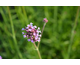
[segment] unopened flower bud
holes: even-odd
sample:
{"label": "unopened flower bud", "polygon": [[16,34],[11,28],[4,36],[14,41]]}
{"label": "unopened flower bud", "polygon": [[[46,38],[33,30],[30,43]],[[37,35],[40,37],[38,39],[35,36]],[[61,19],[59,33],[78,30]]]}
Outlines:
{"label": "unopened flower bud", "polygon": [[47,23],[49,21],[45,18],[44,17],[43,22]]}

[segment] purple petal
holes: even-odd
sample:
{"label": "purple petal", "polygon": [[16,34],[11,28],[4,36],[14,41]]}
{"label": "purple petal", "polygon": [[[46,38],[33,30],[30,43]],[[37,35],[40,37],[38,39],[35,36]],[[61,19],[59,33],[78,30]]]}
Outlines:
{"label": "purple petal", "polygon": [[34,26],[32,24],[34,23],[30,23],[31,26]]}
{"label": "purple petal", "polygon": [[32,29],[36,28],[32,26],[31,26]]}
{"label": "purple petal", "polygon": [[26,36],[27,35],[23,35],[24,39]]}
{"label": "purple petal", "polygon": [[33,33],[34,37],[36,34],[37,33]]}
{"label": "purple petal", "polygon": [[37,40],[38,38],[36,35],[35,39]]}
{"label": "purple petal", "polygon": [[34,28],[37,28],[37,26],[34,26]]}
{"label": "purple petal", "polygon": [[40,35],[39,35],[40,37],[42,36]]}
{"label": "purple petal", "polygon": [[24,30],[24,28],[21,29]]}
{"label": "purple petal", "polygon": [[28,29],[30,31],[33,29]]}
{"label": "purple petal", "polygon": [[26,27],[27,30],[29,27]]}
{"label": "purple petal", "polygon": [[37,41],[40,42],[40,39]]}
{"label": "purple petal", "polygon": [[31,25],[26,25],[29,27]]}
{"label": "purple petal", "polygon": [[35,41],[31,40],[32,43]]}
{"label": "purple petal", "polygon": [[21,33],[24,34],[24,32]]}
{"label": "purple petal", "polygon": [[37,41],[40,42],[40,38],[39,37]]}
{"label": "purple petal", "polygon": [[29,38],[28,41],[31,41]]}

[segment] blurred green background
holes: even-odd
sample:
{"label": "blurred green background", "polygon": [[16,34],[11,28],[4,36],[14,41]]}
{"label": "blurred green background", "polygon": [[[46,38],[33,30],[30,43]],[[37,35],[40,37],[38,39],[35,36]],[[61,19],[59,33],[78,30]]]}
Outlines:
{"label": "blurred green background", "polygon": [[[22,31],[21,29],[25,27],[26,26],[31,22],[32,22],[34,26],[35,25],[41,28],[41,31],[44,24],[43,19],[43,18],[47,18],[48,20],[48,22],[45,27],[44,30],[40,45],[40,47],[39,47],[41,55],[43,59],[64,59],[68,58],[75,59],[79,59],[80,57],[80,13],[78,11],[78,6],[8,6],[10,7],[4,6],[0,6],[0,55],[1,55],[3,59],[37,59],[39,58],[37,53],[34,47],[33,43],[27,41],[27,38],[23,38]],[[77,23],[74,22],[76,21]],[[77,12],[77,16],[76,14]]]}

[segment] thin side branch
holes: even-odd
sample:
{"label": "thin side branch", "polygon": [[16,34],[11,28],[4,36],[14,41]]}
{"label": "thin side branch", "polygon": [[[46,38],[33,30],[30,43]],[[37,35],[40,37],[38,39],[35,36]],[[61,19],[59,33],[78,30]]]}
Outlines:
{"label": "thin side branch", "polygon": [[[40,39],[40,41],[43,33],[44,28],[46,24],[45,22],[44,24],[41,35]],[[38,47],[39,49],[40,42],[38,42]]]}

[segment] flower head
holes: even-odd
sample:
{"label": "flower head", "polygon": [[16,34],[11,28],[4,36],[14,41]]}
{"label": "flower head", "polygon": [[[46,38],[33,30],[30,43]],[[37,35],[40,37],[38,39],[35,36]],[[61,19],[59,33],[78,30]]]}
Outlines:
{"label": "flower head", "polygon": [[1,55],[0,58],[1,59],[2,59]]}
{"label": "flower head", "polygon": [[44,17],[43,22],[47,23],[49,21],[45,18]]}
{"label": "flower head", "polygon": [[30,41],[33,43],[38,41],[39,43],[40,41],[41,33],[40,35],[41,32],[39,26],[37,30],[37,26],[33,26],[33,23],[29,23],[31,24],[27,25],[27,27],[21,29],[26,32],[22,32],[24,38],[27,37],[29,42]]}

